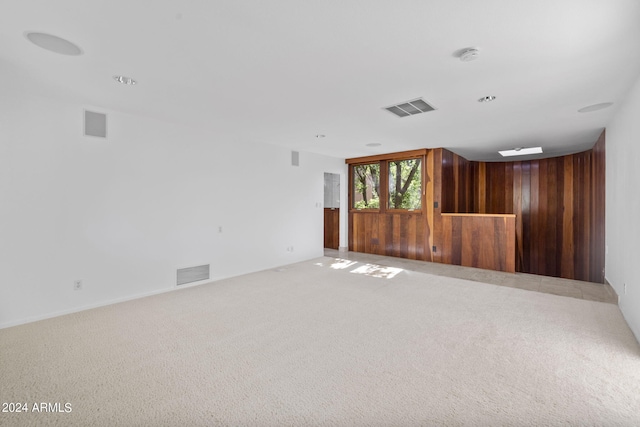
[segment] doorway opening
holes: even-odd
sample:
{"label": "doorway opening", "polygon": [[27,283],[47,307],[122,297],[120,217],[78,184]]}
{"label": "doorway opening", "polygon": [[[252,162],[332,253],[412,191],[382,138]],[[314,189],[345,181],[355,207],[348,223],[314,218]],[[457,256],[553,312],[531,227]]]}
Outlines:
{"label": "doorway opening", "polygon": [[331,249],[339,249],[340,208],[340,175],[333,173],[324,173],[324,247]]}

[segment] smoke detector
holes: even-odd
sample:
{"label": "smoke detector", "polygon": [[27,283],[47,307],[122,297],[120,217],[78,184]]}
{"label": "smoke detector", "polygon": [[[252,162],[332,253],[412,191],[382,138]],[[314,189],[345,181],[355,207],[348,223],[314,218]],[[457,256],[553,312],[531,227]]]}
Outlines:
{"label": "smoke detector", "polygon": [[474,60],[478,58],[479,56],[479,50],[475,48],[469,48],[467,49],[466,49],[461,53],[459,57],[462,62],[469,62]]}

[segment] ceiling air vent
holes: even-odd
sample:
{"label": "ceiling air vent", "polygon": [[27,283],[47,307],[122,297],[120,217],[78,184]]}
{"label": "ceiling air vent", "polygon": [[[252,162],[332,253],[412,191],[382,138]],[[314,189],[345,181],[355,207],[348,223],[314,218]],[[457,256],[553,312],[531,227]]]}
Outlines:
{"label": "ceiling air vent", "polygon": [[405,117],[435,110],[435,108],[430,105],[422,99],[419,98],[414,100],[406,102],[396,105],[385,107],[386,110],[400,117]]}

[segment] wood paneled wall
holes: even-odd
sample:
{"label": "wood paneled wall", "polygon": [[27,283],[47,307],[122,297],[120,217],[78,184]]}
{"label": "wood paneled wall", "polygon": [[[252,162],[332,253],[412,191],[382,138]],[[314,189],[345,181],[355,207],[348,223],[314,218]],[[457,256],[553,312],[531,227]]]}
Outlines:
{"label": "wood paneled wall", "polygon": [[[407,156],[414,157],[418,155],[423,156],[422,169],[425,187],[423,192],[422,209],[414,212],[405,211],[387,210],[383,208],[379,211],[349,210],[349,250],[359,252],[429,261],[433,261],[431,247],[433,243],[434,215],[432,205],[434,186],[435,163],[433,150],[421,150],[418,152],[398,153],[389,157],[381,156],[360,159],[364,162],[376,161]],[[382,188],[381,200],[386,200],[387,196],[386,189]],[[351,190],[353,184],[350,180],[349,203],[351,207]],[[382,166],[381,173],[387,173],[386,166]]]}
{"label": "wood paneled wall", "polygon": [[354,212],[350,214],[349,229],[351,251],[421,260],[430,260],[430,254],[425,245],[425,232],[426,222],[423,214],[396,213]]}
{"label": "wood paneled wall", "polygon": [[324,247],[332,249],[339,249],[339,209],[335,208],[324,208]]}
{"label": "wood paneled wall", "polygon": [[[349,248],[353,251],[439,262],[449,262],[443,251],[443,213],[468,213],[515,214],[516,254],[516,271],[597,282],[604,282],[605,148],[605,133],[603,132],[593,150],[568,156],[540,160],[509,162],[471,162],[443,148],[424,150],[425,191],[422,210],[418,212],[370,212],[349,210]],[[357,163],[358,159],[350,159],[346,163]]]}
{"label": "wood paneled wall", "polygon": [[[590,153],[591,177],[590,222],[589,257],[589,276],[593,282],[605,283],[604,272],[605,274],[605,234],[606,180],[606,132],[603,131],[598,141]],[[597,278],[601,280],[594,280]]]}
{"label": "wood paneled wall", "polygon": [[[453,170],[447,174],[451,182],[443,186],[443,205],[448,208],[447,212],[464,213],[472,210],[478,213],[508,213],[516,215],[517,271],[596,282],[604,282],[605,146],[605,136],[604,131],[593,149],[582,153],[560,157],[528,161],[506,162],[469,162],[452,153],[447,155],[453,164],[463,165],[456,169],[443,165],[443,175],[447,168]],[[463,201],[454,188],[468,188],[473,188],[471,201],[466,193]]]}
{"label": "wood paneled wall", "polygon": [[476,211],[474,204],[475,199],[474,195],[473,178],[475,174],[476,162],[470,162],[463,158],[445,149],[438,149],[442,151],[441,173],[442,177],[442,196],[441,200],[442,212],[449,213],[475,213]]}
{"label": "wood paneled wall", "polygon": [[442,214],[442,218],[444,234],[442,245],[442,259],[443,263],[509,272],[515,272],[515,215],[499,214],[494,215],[488,214]]}

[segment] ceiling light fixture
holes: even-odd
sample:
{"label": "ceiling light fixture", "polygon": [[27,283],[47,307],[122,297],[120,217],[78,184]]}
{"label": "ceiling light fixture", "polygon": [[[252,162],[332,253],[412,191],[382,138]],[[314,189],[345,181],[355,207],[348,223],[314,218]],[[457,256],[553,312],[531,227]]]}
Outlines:
{"label": "ceiling light fixture", "polygon": [[62,38],[49,34],[37,32],[26,32],[25,37],[31,42],[37,46],[50,51],[63,55],[78,56],[83,54],[82,49],[78,46],[71,42]]}
{"label": "ceiling light fixture", "polygon": [[487,103],[485,102],[490,102],[496,99],[496,97],[494,96],[486,96],[479,99],[478,98],[478,102],[482,102]]}
{"label": "ceiling light fixture", "polygon": [[578,112],[583,113],[596,111],[607,108],[613,105],[613,102],[604,102],[606,103],[601,103],[592,105],[579,109]]}
{"label": "ceiling light fixture", "polygon": [[114,75],[113,77],[115,81],[116,81],[122,84],[129,85],[133,85],[137,84],[137,81],[129,77],[118,75]]}
{"label": "ceiling light fixture", "polygon": [[478,58],[479,56],[479,50],[475,48],[467,48],[460,54],[459,59],[463,62],[469,62],[474,60]]}
{"label": "ceiling light fixture", "polygon": [[530,147],[528,148],[516,148],[509,150],[498,151],[500,152],[498,153],[504,157],[515,156],[520,156],[534,154],[538,154],[543,153],[542,147]]}

